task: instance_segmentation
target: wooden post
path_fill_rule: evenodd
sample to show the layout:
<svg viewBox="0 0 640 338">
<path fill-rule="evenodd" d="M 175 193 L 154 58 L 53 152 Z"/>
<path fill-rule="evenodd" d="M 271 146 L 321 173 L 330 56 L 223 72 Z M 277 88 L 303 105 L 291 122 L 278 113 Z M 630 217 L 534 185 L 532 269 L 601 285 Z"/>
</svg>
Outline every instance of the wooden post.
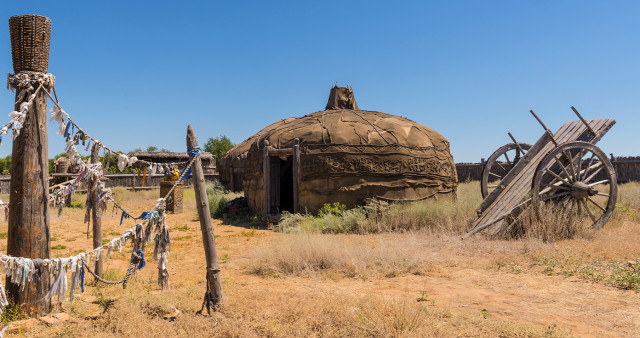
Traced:
<svg viewBox="0 0 640 338">
<path fill-rule="evenodd" d="M 270 212 L 270 167 L 269 148 L 269 144 L 268 140 L 264 140 L 263 161 L 263 196 L 263 208 L 265 215 L 269 216 Z"/>
<path fill-rule="evenodd" d="M 230 168 L 230 175 L 229 186 L 229 190 L 233 192 L 235 191 L 234 180 L 234 168 L 232 165 Z"/>
<path fill-rule="evenodd" d="M 91 202 L 93 225 L 93 249 L 102 246 L 101 212 L 97 208 L 99 200 L 98 193 L 98 178 L 95 178 L 90 184 L 88 191 L 91 197 Z M 98 154 L 99 148 L 94 144 L 92 148 L 90 161 L 92 165 L 100 163 Z M 103 259 L 101 256 L 100 259 L 96 259 L 95 262 L 94 270 L 96 274 L 102 277 L 103 275 Z"/>
<path fill-rule="evenodd" d="M 10 188 L 10 207 L 8 226 L 7 254 L 12 256 L 44 259 L 50 257 L 50 226 L 48 196 L 48 156 L 47 119 L 47 97 L 44 91 L 51 88 L 44 88 L 39 90 L 27 114 L 19 136 L 13 141 Z M 37 69 L 16 63 L 16 56 L 28 50 L 36 50 L 46 42 L 46 56 L 48 61 L 48 38 L 51 22 L 48 18 L 34 15 L 24 15 L 10 18 L 12 49 L 14 57 L 14 69 L 16 73 L 27 70 L 43 73 L 48 69 L 43 65 Z M 35 279 L 41 282 L 27 283 L 24 289 L 10 281 L 10 276 L 6 280 L 8 294 L 18 305 L 41 299 L 49 291 L 49 275 L 40 273 Z M 51 302 L 44 300 L 25 307 L 25 311 L 32 316 L 50 312 Z M 33 36 L 29 35 L 26 28 L 24 35 L 20 35 L 23 26 L 35 23 L 48 26 L 48 30 L 40 31 L 41 27 L 31 31 Z M 19 101 L 17 89 L 15 110 L 19 111 L 22 103 L 28 101 L 32 91 Z M 39 82 L 33 81 L 34 91 L 39 87 Z"/>
<path fill-rule="evenodd" d="M 214 307 L 223 303 L 223 295 L 221 283 L 220 272 L 214 238 L 214 234 L 206 190 L 205 180 L 200 157 L 197 157 L 191 165 L 192 178 L 195 194 L 198 213 L 204 245 L 207 268 L 206 272 L 207 290 L 210 294 Z M 187 132 L 187 147 L 198 147 L 197 137 L 190 123 Z"/>
<path fill-rule="evenodd" d="M 300 157 L 299 144 L 299 140 L 297 137 L 294 141 L 292 160 L 292 169 L 293 191 L 293 202 L 294 212 L 297 213 L 299 212 L 299 175 L 300 177 L 299 171 Z"/>
</svg>

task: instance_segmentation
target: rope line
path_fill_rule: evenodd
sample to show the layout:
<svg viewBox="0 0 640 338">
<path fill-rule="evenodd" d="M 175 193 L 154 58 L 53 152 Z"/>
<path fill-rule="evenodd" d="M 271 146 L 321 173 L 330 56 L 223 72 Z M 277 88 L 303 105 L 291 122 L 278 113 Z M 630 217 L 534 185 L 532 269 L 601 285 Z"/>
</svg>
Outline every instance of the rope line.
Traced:
<svg viewBox="0 0 640 338">
<path fill-rule="evenodd" d="M 118 281 L 112 281 L 106 280 L 101 277 L 91 270 L 88 264 L 84 264 L 84 266 L 89 273 L 97 280 L 101 282 L 106 284 L 111 285 L 123 284 L 123 289 L 126 289 L 127 283 L 130 278 L 135 272 L 138 268 L 138 266 L 142 260 L 142 255 L 141 255 L 134 251 L 132 254 L 131 260 L 126 272 L 124 278 Z"/>
</svg>

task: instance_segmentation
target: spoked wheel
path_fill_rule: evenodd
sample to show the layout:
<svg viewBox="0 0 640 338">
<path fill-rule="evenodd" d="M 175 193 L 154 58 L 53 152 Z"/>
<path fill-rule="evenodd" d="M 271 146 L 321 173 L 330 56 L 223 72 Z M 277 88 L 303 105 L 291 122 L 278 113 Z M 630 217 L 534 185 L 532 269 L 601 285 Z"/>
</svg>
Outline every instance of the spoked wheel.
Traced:
<svg viewBox="0 0 640 338">
<path fill-rule="evenodd" d="M 617 177 L 614 167 L 603 151 L 591 143 L 580 141 L 574 141 L 561 144 L 548 153 L 537 168 L 533 183 L 533 204 L 536 211 L 540 216 L 542 206 L 548 203 L 553 203 L 553 209 L 562 213 L 561 217 L 568 217 L 574 215 L 584 218 L 584 222 L 592 222 L 591 229 L 598 229 L 603 227 L 613 213 L 617 197 Z"/>
<path fill-rule="evenodd" d="M 496 188 L 502 179 L 515 165 L 526 152 L 531 148 L 531 144 L 522 143 L 518 143 L 523 152 L 519 150 L 515 143 L 510 143 L 501 147 L 492 154 L 485 163 L 482 170 L 481 189 L 482 197 L 485 198 L 492 191 Z"/>
</svg>

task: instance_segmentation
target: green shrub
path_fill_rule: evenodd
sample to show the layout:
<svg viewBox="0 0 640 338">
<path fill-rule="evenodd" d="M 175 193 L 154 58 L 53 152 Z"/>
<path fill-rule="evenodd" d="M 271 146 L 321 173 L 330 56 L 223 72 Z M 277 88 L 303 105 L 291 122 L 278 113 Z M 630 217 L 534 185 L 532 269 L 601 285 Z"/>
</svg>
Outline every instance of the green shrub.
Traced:
<svg viewBox="0 0 640 338">
<path fill-rule="evenodd" d="M 210 213 L 212 217 L 217 218 L 222 218 L 224 215 L 227 202 L 241 196 L 241 194 L 228 191 L 222 184 L 216 181 L 207 183 L 206 188 L 208 198 Z"/>
<path fill-rule="evenodd" d="M 215 218 L 221 218 L 224 214 L 225 208 L 227 201 L 224 195 L 220 195 L 216 194 L 217 195 L 212 195 L 208 196 L 209 207 L 211 216 Z"/>
<path fill-rule="evenodd" d="M 342 204 L 338 202 L 334 202 L 333 204 L 329 203 L 325 203 L 318 213 L 320 216 L 329 215 L 340 215 L 344 213 L 347 209 L 346 205 Z"/>
</svg>

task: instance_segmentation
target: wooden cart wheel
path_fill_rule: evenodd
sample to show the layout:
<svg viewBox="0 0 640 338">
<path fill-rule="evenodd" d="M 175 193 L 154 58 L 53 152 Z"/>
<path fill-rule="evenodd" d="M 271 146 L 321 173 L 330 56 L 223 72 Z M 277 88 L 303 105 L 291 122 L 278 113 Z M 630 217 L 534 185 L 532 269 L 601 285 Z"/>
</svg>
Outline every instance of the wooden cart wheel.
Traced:
<svg viewBox="0 0 640 338">
<path fill-rule="evenodd" d="M 617 177 L 614 167 L 603 151 L 591 143 L 580 141 L 571 141 L 559 145 L 547 154 L 537 168 L 533 182 L 533 204 L 536 212 L 540 216 L 541 206 L 550 202 L 554 204 L 554 210 L 558 210 L 562 213 L 561 217 L 576 215 L 592 222 L 591 229 L 598 229 L 603 227 L 613 213 L 617 197 Z"/>
<path fill-rule="evenodd" d="M 488 159 L 483 166 L 481 180 L 481 192 L 483 199 L 492 191 L 520 159 L 531 147 L 531 144 L 522 143 L 518 143 L 523 152 L 519 150 L 515 143 L 509 143 L 496 150 Z"/>
</svg>

